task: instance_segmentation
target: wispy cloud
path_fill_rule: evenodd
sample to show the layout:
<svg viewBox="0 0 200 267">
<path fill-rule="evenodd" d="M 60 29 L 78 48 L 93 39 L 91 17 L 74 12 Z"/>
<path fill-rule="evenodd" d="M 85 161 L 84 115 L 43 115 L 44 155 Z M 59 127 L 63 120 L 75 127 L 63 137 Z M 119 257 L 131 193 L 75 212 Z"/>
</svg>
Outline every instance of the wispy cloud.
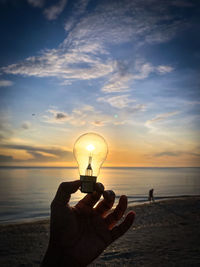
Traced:
<svg viewBox="0 0 200 267">
<path fill-rule="evenodd" d="M 166 157 L 164 156 L 171 157 L 178 157 L 182 155 L 187 155 L 200 158 L 200 153 L 196 152 L 186 151 L 165 151 L 157 153 L 156 153 L 152 156 L 159 157 Z"/>
<path fill-rule="evenodd" d="M 69 113 L 61 111 L 57 109 L 50 109 L 48 110 L 46 115 L 43 116 L 43 121 L 47 123 L 58 124 L 65 124 L 72 125 L 77 127 L 88 126 L 93 126 L 100 127 L 105 126 L 110 124 L 115 125 L 121 123 L 126 123 L 126 121 L 122 121 L 121 117 L 117 118 L 114 117 L 114 111 L 109 114 L 106 114 L 106 113 L 96 109 L 92 106 L 88 105 L 84 105 L 82 106 L 74 109 Z M 136 112 L 140 110 L 142 110 L 143 107 L 139 105 L 135 105 L 134 107 L 128 107 L 122 112 L 126 112 L 130 114 Z"/>
<path fill-rule="evenodd" d="M 13 82 L 9 80 L 0 80 L 0 87 L 8 87 L 13 85 Z"/>
<path fill-rule="evenodd" d="M 29 129 L 30 129 L 31 125 L 32 124 L 28 121 L 26 121 L 22 123 L 21 127 L 26 130 Z"/>
<path fill-rule="evenodd" d="M 147 125 L 152 124 L 157 122 L 162 121 L 170 117 L 177 115 L 179 113 L 178 111 L 175 111 L 171 112 L 160 114 L 150 120 L 149 119 L 146 123 Z"/>
<path fill-rule="evenodd" d="M 125 94 L 127 95 L 121 95 L 109 97 L 99 97 L 96 101 L 103 102 L 107 103 L 116 108 L 121 109 L 126 107 L 130 104 L 136 101 L 130 97 L 132 96 Z"/>
<path fill-rule="evenodd" d="M 125 92 L 130 90 L 129 84 L 133 77 L 130 73 L 128 75 L 128 73 L 124 75 L 123 76 L 118 73 L 113 73 L 115 74 L 112 74 L 108 81 L 108 82 L 105 83 L 101 90 L 106 93 L 119 92 Z"/>
<path fill-rule="evenodd" d="M 159 66 L 156 68 L 159 73 L 162 74 L 169 73 L 173 71 L 175 69 L 171 66 L 159 65 L 161 66 Z"/>
<path fill-rule="evenodd" d="M 63 11 L 67 3 L 67 0 L 61 0 L 56 3 L 56 4 L 49 7 L 44 10 L 44 14 L 48 20 L 55 20 Z"/>
<path fill-rule="evenodd" d="M 175 32 L 179 32 L 180 28 L 184 28 L 173 13 L 169 13 L 171 4 L 167 1 L 159 1 L 152 0 L 147 2 L 145 1 L 107 1 L 99 2 L 93 12 L 85 12 L 88 1 L 82 0 L 73 5 L 75 7 L 71 11 L 72 17 L 69 17 L 65 25 L 67 36 L 57 49 L 51 49 L 42 51 L 40 55 L 31 57 L 21 62 L 7 66 L 2 69 L 5 73 L 41 77 L 56 77 L 63 80 L 61 81 L 67 83 L 76 80 L 88 80 L 103 77 L 106 81 L 102 87 L 102 92 L 115 92 L 128 91 L 133 80 L 139 80 L 147 78 L 151 72 L 156 72 L 162 74 L 170 72 L 174 69 L 169 66 L 161 65 L 156 67 L 147 62 L 140 65 L 140 69 L 122 71 L 111 55 L 110 45 L 116 44 L 119 45 L 129 42 L 133 43 L 136 41 L 140 42 L 149 36 L 152 38 L 153 34 L 160 31 L 160 25 L 167 29 L 171 27 Z M 51 20 L 55 19 L 63 10 L 67 2 L 66 0 L 61 0 L 56 4 L 45 9 L 46 16 Z M 170 38 L 168 32 L 165 39 Z M 165 30 L 162 29 L 162 34 L 165 35 Z M 153 5 L 155 10 L 148 7 Z M 134 63 L 135 59 L 133 56 L 132 60 Z M 167 16 L 163 16 L 166 12 Z"/>
<path fill-rule="evenodd" d="M 102 117 L 100 114 L 100 112 L 95 110 L 94 107 L 93 107 L 89 105 L 83 105 L 83 106 L 77 109 L 73 109 L 71 113 L 67 113 L 56 109 L 50 109 L 47 111 L 48 115 L 44 115 L 43 117 L 45 122 L 50 123 L 56 123 L 60 124 L 67 123 L 71 125 L 80 126 L 86 125 L 87 124 L 91 124 L 93 121 L 98 120 L 99 117 L 101 117 L 101 120 L 99 121 L 102 121 Z"/>
<path fill-rule="evenodd" d="M 34 7 L 37 7 L 42 8 L 44 6 L 45 0 L 27 0 L 28 3 Z"/>
<path fill-rule="evenodd" d="M 131 90 L 131 86 L 134 81 L 139 80 L 143 80 L 149 77 L 150 74 L 153 73 L 163 74 L 170 73 L 174 68 L 170 66 L 166 65 L 162 65 L 154 66 L 150 63 L 149 62 L 145 62 L 142 60 L 136 60 L 134 66 L 127 66 L 123 68 L 123 63 L 121 68 L 119 68 L 119 64 L 113 64 L 114 70 L 110 75 L 110 77 L 108 80 L 103 86 L 101 90 L 106 93 L 121 92 L 125 92 Z"/>
<path fill-rule="evenodd" d="M 170 23 L 169 24 L 167 19 L 165 22 L 166 23 L 161 23 L 159 26 L 159 22 L 155 27 L 153 26 L 152 28 L 146 35 L 143 42 L 146 43 L 154 44 L 165 43 L 171 40 L 172 39 L 179 33 L 179 34 L 187 28 L 190 27 L 190 24 L 184 20 L 180 20 L 182 19 L 178 20 L 174 20 Z"/>
<path fill-rule="evenodd" d="M 26 76 L 47 77 L 54 77 L 65 80 L 86 80 L 98 78 L 106 75 L 111 72 L 112 72 L 113 68 L 111 64 L 107 61 L 103 61 L 98 57 L 94 57 L 90 54 L 81 52 L 80 53 L 78 48 L 67 49 L 61 48 L 56 49 L 43 51 L 41 56 L 35 56 L 27 58 L 26 60 L 20 63 L 10 65 L 1 69 L 8 74 L 18 74 Z"/>
<path fill-rule="evenodd" d="M 96 7 L 95 11 L 81 19 L 74 29 L 74 36 L 79 40 L 85 39 L 89 40 L 93 39 L 99 42 L 114 43 L 119 43 L 134 40 L 137 38 L 145 40 L 146 36 L 152 36 L 159 32 L 164 37 L 159 41 L 163 42 L 163 39 L 168 40 L 174 36 L 168 32 L 177 33 L 178 30 L 177 25 L 182 29 L 180 21 L 170 10 L 172 4 L 167 1 L 159 1 L 151 0 L 147 2 L 145 1 L 131 1 L 126 0 L 122 1 L 103 1 Z M 156 42 L 159 42 L 158 37 Z"/>
</svg>

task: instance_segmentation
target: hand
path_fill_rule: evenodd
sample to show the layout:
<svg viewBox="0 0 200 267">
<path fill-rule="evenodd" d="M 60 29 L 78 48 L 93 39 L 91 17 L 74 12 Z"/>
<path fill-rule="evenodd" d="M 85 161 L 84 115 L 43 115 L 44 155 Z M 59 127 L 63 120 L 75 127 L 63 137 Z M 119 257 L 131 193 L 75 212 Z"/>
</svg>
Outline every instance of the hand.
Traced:
<svg viewBox="0 0 200 267">
<path fill-rule="evenodd" d="M 121 196 L 118 205 L 112 212 L 108 214 L 114 203 L 115 195 L 113 191 L 103 191 L 103 186 L 96 185 L 96 190 L 91 194 L 87 194 L 83 199 L 79 201 L 75 207 L 70 207 L 68 203 L 69 203 L 71 193 L 75 193 L 81 185 L 81 181 L 76 181 L 72 182 L 65 182 L 60 185 L 51 206 L 50 233 L 50 239 L 47 251 L 42 263 L 42 267 L 51 266 L 74 266 L 86 266 L 99 256 L 108 245 L 121 236 L 128 230 L 134 221 L 135 213 L 130 211 L 122 223 L 116 226 L 116 224 L 122 217 L 127 207 L 127 196 Z M 95 208 L 94 207 L 103 193 L 104 199 L 99 202 Z"/>
</svg>

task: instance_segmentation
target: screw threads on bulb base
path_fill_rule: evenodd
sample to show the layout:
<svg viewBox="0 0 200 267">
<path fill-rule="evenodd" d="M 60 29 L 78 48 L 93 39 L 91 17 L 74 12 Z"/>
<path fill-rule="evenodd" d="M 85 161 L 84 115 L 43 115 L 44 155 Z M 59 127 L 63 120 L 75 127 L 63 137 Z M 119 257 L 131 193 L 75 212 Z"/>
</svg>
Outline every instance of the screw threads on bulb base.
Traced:
<svg viewBox="0 0 200 267">
<path fill-rule="evenodd" d="M 81 192 L 86 193 L 91 193 L 95 190 L 94 189 L 97 177 L 95 176 L 90 176 L 80 175 L 81 185 Z"/>
</svg>

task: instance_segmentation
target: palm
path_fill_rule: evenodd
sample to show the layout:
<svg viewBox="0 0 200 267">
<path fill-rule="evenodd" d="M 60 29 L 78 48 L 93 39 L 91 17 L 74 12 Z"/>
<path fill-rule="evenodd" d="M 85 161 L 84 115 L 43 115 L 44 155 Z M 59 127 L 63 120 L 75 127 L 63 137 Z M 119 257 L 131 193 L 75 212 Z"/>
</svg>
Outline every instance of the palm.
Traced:
<svg viewBox="0 0 200 267">
<path fill-rule="evenodd" d="M 64 240 L 66 240 L 66 238 L 69 234 L 73 239 L 67 239 L 71 242 L 65 247 L 72 257 L 78 258 L 79 262 L 86 264 L 96 258 L 107 246 L 111 241 L 111 237 L 110 232 L 107 227 L 102 217 L 91 209 L 91 213 L 88 217 L 87 211 L 86 213 L 83 208 L 80 213 L 75 207 L 71 219 L 76 222 L 70 231 L 67 231 Z M 73 247 L 70 245 L 74 245 Z"/>
</svg>

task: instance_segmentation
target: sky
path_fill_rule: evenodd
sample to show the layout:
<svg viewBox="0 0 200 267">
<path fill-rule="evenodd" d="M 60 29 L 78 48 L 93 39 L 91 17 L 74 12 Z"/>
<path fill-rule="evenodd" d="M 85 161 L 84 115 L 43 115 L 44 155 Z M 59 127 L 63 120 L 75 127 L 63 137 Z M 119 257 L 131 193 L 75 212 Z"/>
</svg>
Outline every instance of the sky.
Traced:
<svg viewBox="0 0 200 267">
<path fill-rule="evenodd" d="M 172 167 L 200 166 L 200 34 L 200 0 L 54 0 L 0 0 L 0 122 L 0 166 L 76 166 L 72 151 L 74 143 L 80 135 L 89 132 L 98 133 L 104 137 L 110 150 L 104 166 Z"/>
</svg>

